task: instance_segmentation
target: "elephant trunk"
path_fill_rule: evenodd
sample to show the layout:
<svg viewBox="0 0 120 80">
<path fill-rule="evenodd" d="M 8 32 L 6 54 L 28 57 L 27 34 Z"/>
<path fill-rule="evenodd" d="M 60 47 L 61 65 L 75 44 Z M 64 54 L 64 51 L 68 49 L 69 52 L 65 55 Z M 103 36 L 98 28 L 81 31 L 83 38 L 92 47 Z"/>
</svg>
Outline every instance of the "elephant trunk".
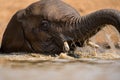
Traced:
<svg viewBox="0 0 120 80">
<path fill-rule="evenodd" d="M 98 11 L 82 17 L 78 20 L 77 21 L 76 28 L 80 28 L 78 29 L 76 29 L 77 39 L 78 37 L 80 41 L 84 41 L 88 39 L 94 35 L 100 30 L 105 26 L 103 25 L 109 24 L 115 26 L 116 28 L 119 32 L 120 34 L 120 12 L 116 10 L 108 9 L 105 9 Z"/>
<path fill-rule="evenodd" d="M 0 52 L 2 52 L 1 48 L 0 47 Z"/>
</svg>

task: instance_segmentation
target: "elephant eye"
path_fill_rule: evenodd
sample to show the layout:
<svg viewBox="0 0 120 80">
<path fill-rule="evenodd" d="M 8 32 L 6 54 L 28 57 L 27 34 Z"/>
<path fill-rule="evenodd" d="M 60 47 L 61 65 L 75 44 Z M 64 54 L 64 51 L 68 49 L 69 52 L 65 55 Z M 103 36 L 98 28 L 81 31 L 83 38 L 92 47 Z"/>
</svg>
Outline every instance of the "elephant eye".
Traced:
<svg viewBox="0 0 120 80">
<path fill-rule="evenodd" d="M 41 23 L 41 29 L 45 31 L 47 31 L 49 27 L 49 22 L 47 20 L 43 20 Z"/>
</svg>

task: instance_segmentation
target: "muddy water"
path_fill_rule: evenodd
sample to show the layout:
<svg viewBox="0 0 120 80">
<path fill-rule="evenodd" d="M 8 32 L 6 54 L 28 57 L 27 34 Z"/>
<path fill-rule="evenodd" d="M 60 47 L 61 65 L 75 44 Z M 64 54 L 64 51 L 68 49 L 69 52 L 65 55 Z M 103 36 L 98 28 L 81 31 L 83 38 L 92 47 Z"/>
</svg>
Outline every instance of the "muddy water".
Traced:
<svg viewBox="0 0 120 80">
<path fill-rule="evenodd" d="M 89 53 L 85 52 L 87 53 L 81 53 L 81 58 L 77 59 L 75 59 L 64 54 L 59 55 L 61 56 L 56 57 L 46 56 L 33 53 L 29 54 L 18 54 L 14 53 L 9 55 L 5 55 L 7 54 L 0 55 L 0 80 L 120 80 L 120 57 L 118 54 L 110 53 L 98 53 L 100 54 L 93 52 L 95 53 Z"/>
</svg>

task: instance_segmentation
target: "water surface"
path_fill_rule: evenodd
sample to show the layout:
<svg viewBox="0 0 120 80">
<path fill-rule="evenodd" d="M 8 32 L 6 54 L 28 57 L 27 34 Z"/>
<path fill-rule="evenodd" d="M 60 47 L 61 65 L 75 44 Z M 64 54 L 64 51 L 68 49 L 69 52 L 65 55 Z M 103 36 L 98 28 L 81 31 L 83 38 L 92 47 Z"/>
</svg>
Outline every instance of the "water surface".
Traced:
<svg viewBox="0 0 120 80">
<path fill-rule="evenodd" d="M 36 54 L 32 54 L 28 55 L 29 54 L 24 55 L 24 54 L 22 55 L 0 55 L 0 80 L 120 80 L 120 59 L 109 59 L 91 58 L 85 58 L 75 59 L 68 57 L 65 56 L 64 58 L 62 57 L 55 57 L 57 58 L 49 57 L 44 57 L 40 55 Z"/>
</svg>

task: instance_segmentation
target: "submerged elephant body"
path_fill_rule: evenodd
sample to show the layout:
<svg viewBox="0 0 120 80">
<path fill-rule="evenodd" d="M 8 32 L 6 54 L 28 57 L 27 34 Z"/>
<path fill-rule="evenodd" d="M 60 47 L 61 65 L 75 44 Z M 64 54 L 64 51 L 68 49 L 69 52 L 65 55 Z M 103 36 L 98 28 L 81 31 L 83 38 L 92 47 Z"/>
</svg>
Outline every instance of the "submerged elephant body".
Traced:
<svg viewBox="0 0 120 80">
<path fill-rule="evenodd" d="M 72 44 L 74 43 L 79 46 L 83 46 L 84 41 L 88 40 L 91 36 L 95 35 L 98 31 L 102 29 L 102 25 L 109 24 L 114 25 L 119 32 L 120 32 L 120 12 L 116 10 L 108 9 L 100 10 L 85 16 L 83 16 L 81 17 L 79 13 L 73 8 L 69 5 L 65 3 L 60 0 L 42 0 L 32 4 L 26 8 L 17 12 L 12 18 L 9 23 L 3 36 L 1 50 L 1 52 L 8 52 L 6 53 L 15 52 L 31 52 L 47 54 L 55 55 L 56 54 L 60 54 L 60 53 L 65 51 L 64 48 L 64 42 L 68 42 L 71 49 L 75 47 Z"/>
</svg>

